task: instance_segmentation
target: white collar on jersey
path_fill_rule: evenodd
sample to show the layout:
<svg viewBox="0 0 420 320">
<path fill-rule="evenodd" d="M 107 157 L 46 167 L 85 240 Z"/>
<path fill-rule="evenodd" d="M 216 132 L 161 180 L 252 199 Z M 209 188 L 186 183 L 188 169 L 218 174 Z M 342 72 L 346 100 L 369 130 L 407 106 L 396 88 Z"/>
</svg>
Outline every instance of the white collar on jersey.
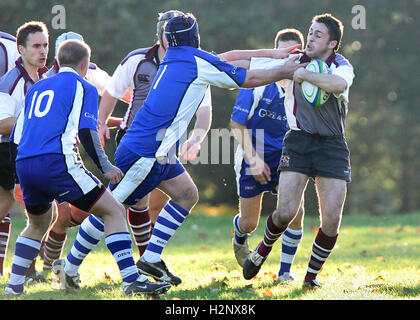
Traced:
<svg viewBox="0 0 420 320">
<path fill-rule="evenodd" d="M 73 68 L 69 67 L 62 67 L 59 69 L 59 73 L 64 72 L 72 72 L 76 74 L 78 74 Z"/>
</svg>

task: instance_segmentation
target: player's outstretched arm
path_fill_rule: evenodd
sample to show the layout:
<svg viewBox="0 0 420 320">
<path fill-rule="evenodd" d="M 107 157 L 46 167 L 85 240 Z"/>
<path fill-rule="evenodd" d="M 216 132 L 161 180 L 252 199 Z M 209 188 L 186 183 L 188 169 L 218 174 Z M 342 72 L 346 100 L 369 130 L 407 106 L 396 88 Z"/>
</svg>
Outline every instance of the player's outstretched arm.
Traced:
<svg viewBox="0 0 420 320">
<path fill-rule="evenodd" d="M 242 86 L 244 88 L 251 88 L 265 85 L 284 79 L 293 79 L 294 74 L 297 69 L 305 67 L 308 64 L 306 63 L 297 64 L 296 62 L 299 57 L 296 55 L 291 58 L 285 63 L 281 67 L 267 70 L 258 69 L 252 70 L 247 71 L 245 81 Z"/>
<path fill-rule="evenodd" d="M 342 93 L 346 90 L 347 86 L 347 82 L 341 77 L 337 75 L 331 74 L 325 74 L 312 72 L 302 68 L 294 72 L 293 80 L 298 83 L 300 83 L 303 81 L 307 81 L 311 83 L 328 92 L 338 94 Z"/>
<path fill-rule="evenodd" d="M 278 59 L 287 58 L 289 55 L 289 53 L 297 49 L 300 45 L 300 44 L 288 47 L 279 49 L 267 49 L 245 50 L 234 50 L 223 53 L 217 55 L 220 59 L 232 63 L 233 61 L 244 60 L 249 60 L 254 57 L 262 57 Z"/>
<path fill-rule="evenodd" d="M 110 116 L 114 110 L 118 99 L 114 97 L 105 90 L 100 102 L 98 116 L 98 132 L 99 136 L 102 146 L 106 145 L 105 144 L 105 138 L 110 140 L 110 133 L 108 123 Z"/>
</svg>

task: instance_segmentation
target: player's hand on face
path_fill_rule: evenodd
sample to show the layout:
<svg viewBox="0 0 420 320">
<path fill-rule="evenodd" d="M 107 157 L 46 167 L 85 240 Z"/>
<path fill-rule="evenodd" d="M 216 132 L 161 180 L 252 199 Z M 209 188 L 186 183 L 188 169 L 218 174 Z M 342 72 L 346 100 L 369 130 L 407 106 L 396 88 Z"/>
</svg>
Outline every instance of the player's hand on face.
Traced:
<svg viewBox="0 0 420 320">
<path fill-rule="evenodd" d="M 287 58 L 291 52 L 295 51 L 296 49 L 300 47 L 300 44 L 296 44 L 298 45 L 295 45 L 288 47 L 277 49 L 274 51 L 273 58 L 278 59 L 280 59 Z"/>
<path fill-rule="evenodd" d="M 261 184 L 267 184 L 270 180 L 271 182 L 271 171 L 269 167 L 261 158 L 257 156 L 255 159 L 255 162 L 251 163 L 250 168 L 251 173 L 257 181 Z"/>
<path fill-rule="evenodd" d="M 197 141 L 186 140 L 181 146 L 180 149 L 180 154 L 184 159 L 188 161 L 195 160 L 197 157 L 199 153 L 201 148 L 201 144 Z"/>
<path fill-rule="evenodd" d="M 109 140 L 110 138 L 110 131 L 107 125 L 105 124 L 100 124 L 98 130 L 99 137 L 103 148 L 105 145 L 105 138 Z"/>
<path fill-rule="evenodd" d="M 299 69 L 304 69 L 304 67 L 309 63 L 298 63 L 298 61 L 297 61 L 299 57 L 298 55 L 295 55 L 286 62 L 283 66 L 283 71 L 286 72 L 286 78 L 292 80 L 295 72 Z"/>
<path fill-rule="evenodd" d="M 112 184 L 116 184 L 120 182 L 124 175 L 120 169 L 118 167 L 112 166 L 104 175 Z"/>
</svg>

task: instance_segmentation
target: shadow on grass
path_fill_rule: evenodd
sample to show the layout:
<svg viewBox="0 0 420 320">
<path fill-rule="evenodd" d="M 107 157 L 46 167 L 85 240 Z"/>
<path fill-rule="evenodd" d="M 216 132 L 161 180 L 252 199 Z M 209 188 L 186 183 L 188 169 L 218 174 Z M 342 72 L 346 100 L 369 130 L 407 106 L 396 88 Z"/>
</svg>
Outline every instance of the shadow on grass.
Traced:
<svg viewBox="0 0 420 320">
<path fill-rule="evenodd" d="M 420 283 L 418 283 L 411 286 L 395 285 L 386 285 L 379 288 L 379 291 L 382 292 L 386 293 L 391 294 L 394 296 L 402 297 L 406 298 L 411 297 L 420 297 Z"/>
<path fill-rule="evenodd" d="M 271 290 L 275 288 L 278 284 L 271 281 L 265 281 L 257 284 L 253 283 L 246 285 L 233 287 L 221 279 L 204 285 L 201 285 L 195 288 L 175 291 L 169 291 L 165 298 L 168 299 L 178 299 L 193 300 L 197 299 L 218 300 L 262 300 L 260 299 L 269 300 L 297 299 L 305 294 L 304 290 L 296 288 L 282 294 L 271 294 Z"/>
</svg>

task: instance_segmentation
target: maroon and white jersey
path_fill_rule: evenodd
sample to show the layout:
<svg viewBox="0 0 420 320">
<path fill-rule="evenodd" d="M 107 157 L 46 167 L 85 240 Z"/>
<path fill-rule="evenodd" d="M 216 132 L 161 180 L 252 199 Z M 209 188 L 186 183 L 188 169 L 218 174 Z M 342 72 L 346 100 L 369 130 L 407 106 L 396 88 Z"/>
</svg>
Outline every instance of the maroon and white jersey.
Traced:
<svg viewBox="0 0 420 320">
<path fill-rule="evenodd" d="M 91 62 L 89 66 L 89 68 L 86 74 L 85 79 L 94 85 L 98 91 L 99 95 L 102 96 L 105 91 L 106 87 L 107 84 L 110 78 L 109 74 L 105 71 L 101 69 L 95 64 Z M 57 60 L 54 60 L 53 66 L 44 74 L 44 77 L 50 77 L 58 73 L 59 69 L 59 64 L 58 66 Z"/>
<path fill-rule="evenodd" d="M 20 57 L 15 63 L 15 67 L 0 78 L 0 120 L 2 120 L 11 117 L 18 117 L 24 105 L 25 97 L 28 90 L 35 82 L 29 75 L 23 65 L 22 57 Z M 41 79 L 43 75 L 48 69 L 44 67 L 38 70 L 39 79 Z M 1 143 L 9 141 L 9 135 L 0 135 L 0 141 Z"/>
<path fill-rule="evenodd" d="M 127 130 L 131 125 L 137 113 L 144 103 L 150 90 L 158 69 L 159 65 L 158 49 L 159 45 L 157 44 L 152 47 L 139 49 L 130 52 L 118 66 L 107 85 L 106 89 L 111 96 L 118 99 L 122 99 L 126 93 L 127 89 L 131 89 L 132 95 L 130 103 L 122 122 L 120 126 L 122 130 Z M 211 107 L 211 95 L 210 86 L 200 106 L 207 106 Z"/>
<path fill-rule="evenodd" d="M 20 56 L 19 52 L 17 51 L 16 38 L 8 33 L 0 32 L 0 77 L 2 76 L 15 67 L 15 62 Z"/>
<path fill-rule="evenodd" d="M 335 75 L 339 76 L 345 80 L 347 84 L 346 90 L 339 94 L 332 94 L 325 104 L 320 107 L 314 108 L 304 100 L 299 87 L 294 81 L 285 79 L 278 83 L 285 89 L 285 99 L 284 103 L 287 119 L 290 129 L 295 130 L 303 130 L 311 134 L 317 134 L 325 136 L 340 135 L 344 135 L 345 127 L 345 122 L 348 109 L 349 95 L 349 89 L 353 82 L 354 76 L 354 71 L 352 66 L 346 58 L 340 54 L 334 53 L 325 61 L 329 68 L 329 73 Z M 254 58 L 251 59 L 250 69 L 271 69 L 280 66 L 293 56 L 291 54 L 288 59 Z M 300 56 L 299 61 L 302 63 L 312 60 L 303 52 L 297 52 Z"/>
</svg>

